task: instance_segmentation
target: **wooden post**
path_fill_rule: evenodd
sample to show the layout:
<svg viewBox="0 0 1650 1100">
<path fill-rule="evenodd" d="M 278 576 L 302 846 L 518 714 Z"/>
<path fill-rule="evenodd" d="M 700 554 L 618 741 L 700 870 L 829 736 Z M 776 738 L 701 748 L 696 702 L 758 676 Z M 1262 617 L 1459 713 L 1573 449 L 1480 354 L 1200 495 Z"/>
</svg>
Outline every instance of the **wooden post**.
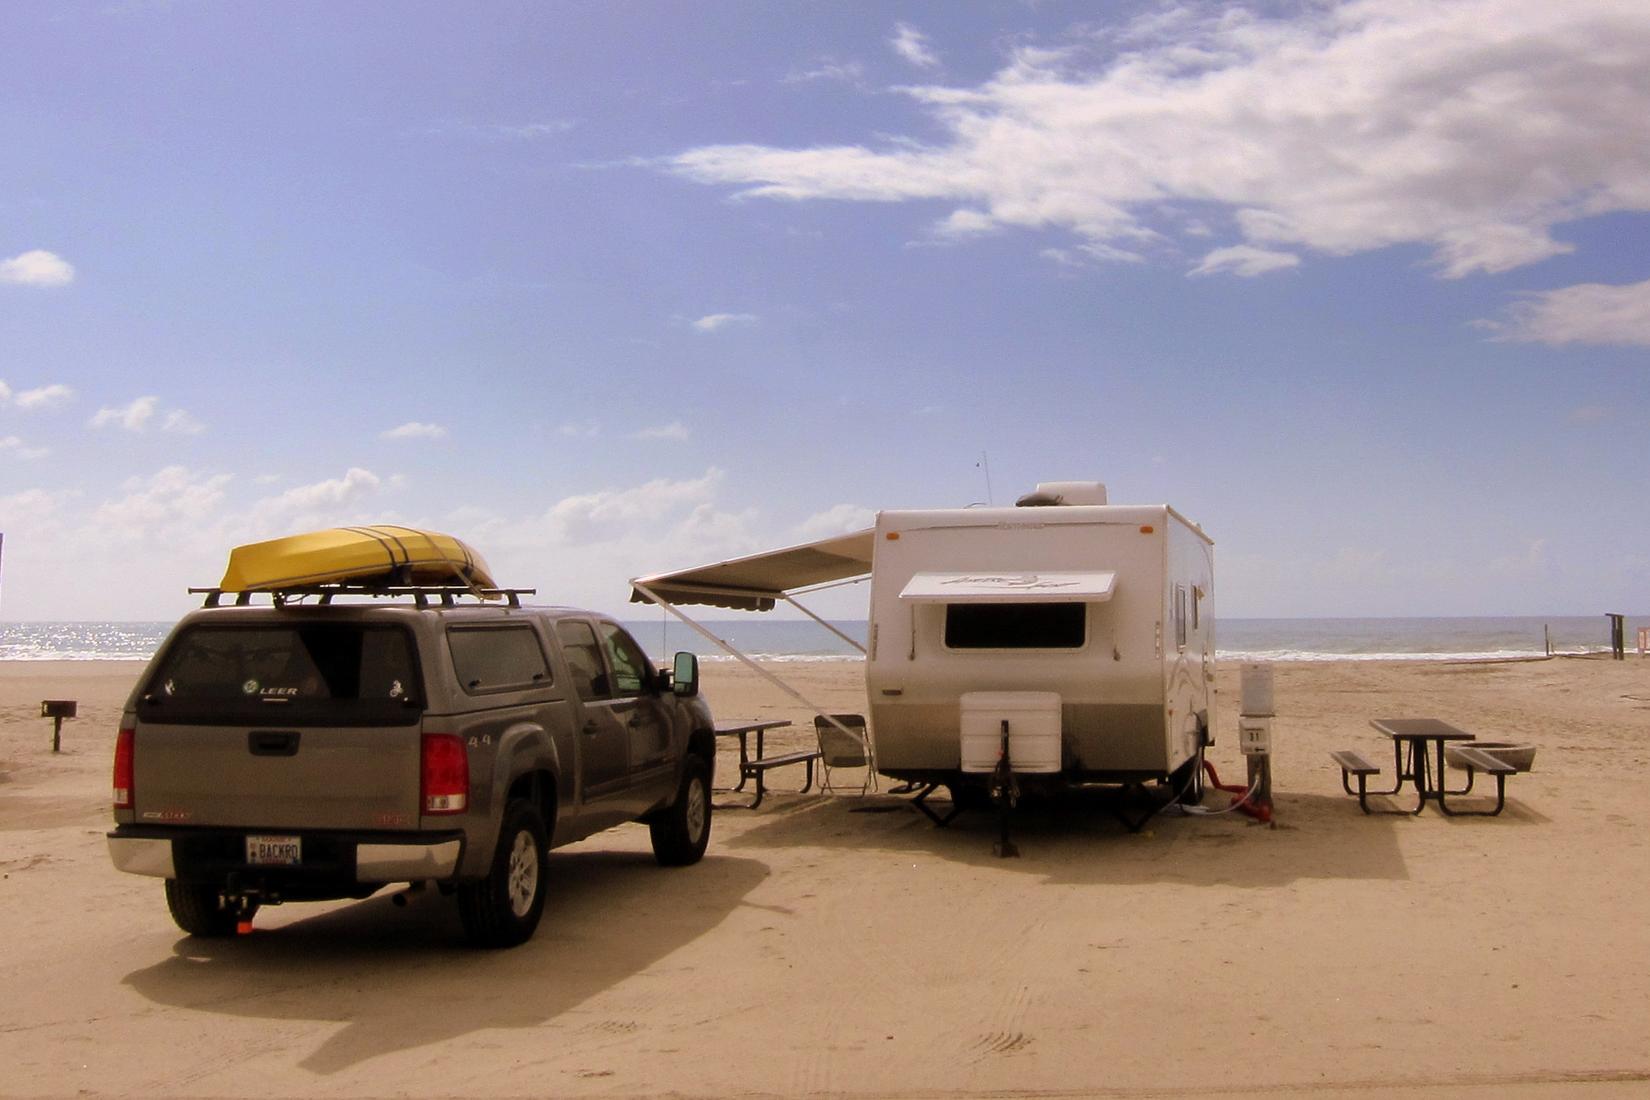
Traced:
<svg viewBox="0 0 1650 1100">
<path fill-rule="evenodd" d="M 1606 617 L 1611 621 L 1611 645 L 1613 660 L 1625 660 L 1625 614 L 1606 613 Z"/>
<path fill-rule="evenodd" d="M 60 753 L 60 748 L 62 723 L 65 718 L 75 718 L 77 714 L 77 703 L 73 700 L 44 700 L 41 705 L 41 716 L 54 720 L 54 730 L 52 746 L 53 753 Z"/>
</svg>

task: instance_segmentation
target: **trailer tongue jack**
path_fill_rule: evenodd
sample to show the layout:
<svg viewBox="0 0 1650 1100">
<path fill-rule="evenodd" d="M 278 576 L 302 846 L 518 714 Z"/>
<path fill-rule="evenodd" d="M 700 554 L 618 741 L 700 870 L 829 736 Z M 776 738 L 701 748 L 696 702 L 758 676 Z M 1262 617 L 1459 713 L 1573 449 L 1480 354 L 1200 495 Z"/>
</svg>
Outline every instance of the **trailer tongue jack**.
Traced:
<svg viewBox="0 0 1650 1100">
<path fill-rule="evenodd" d="M 993 854 L 1000 858 L 1017 858 L 1020 854 L 1018 847 L 1010 840 L 1009 831 L 1010 816 L 1019 799 L 1019 787 L 1013 771 L 1010 750 L 1010 722 L 1004 718 L 1001 722 L 1001 748 L 999 760 L 990 780 L 990 792 L 999 809 L 1000 838 L 993 844 Z"/>
</svg>

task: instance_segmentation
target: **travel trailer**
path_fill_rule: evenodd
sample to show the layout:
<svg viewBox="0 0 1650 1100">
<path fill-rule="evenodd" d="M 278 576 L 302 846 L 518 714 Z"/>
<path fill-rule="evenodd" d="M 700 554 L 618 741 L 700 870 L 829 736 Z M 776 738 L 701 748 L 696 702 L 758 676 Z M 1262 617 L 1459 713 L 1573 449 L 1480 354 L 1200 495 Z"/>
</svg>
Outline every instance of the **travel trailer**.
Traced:
<svg viewBox="0 0 1650 1100">
<path fill-rule="evenodd" d="M 959 804 L 984 792 L 1005 751 L 1017 780 L 1036 786 L 1163 781 L 1188 801 L 1202 797 L 1202 756 L 1210 738 L 1214 672 L 1212 539 L 1167 505 L 1111 505 L 1101 482 L 1046 482 L 1014 506 L 880 512 L 872 529 L 829 540 L 634 581 L 634 597 L 659 603 L 696 627 L 675 605 L 686 603 L 764 611 L 785 600 L 817 619 L 792 597 L 848 578 L 870 577 L 869 631 L 865 667 L 871 755 L 878 773 L 927 788 L 947 786 Z"/>
</svg>

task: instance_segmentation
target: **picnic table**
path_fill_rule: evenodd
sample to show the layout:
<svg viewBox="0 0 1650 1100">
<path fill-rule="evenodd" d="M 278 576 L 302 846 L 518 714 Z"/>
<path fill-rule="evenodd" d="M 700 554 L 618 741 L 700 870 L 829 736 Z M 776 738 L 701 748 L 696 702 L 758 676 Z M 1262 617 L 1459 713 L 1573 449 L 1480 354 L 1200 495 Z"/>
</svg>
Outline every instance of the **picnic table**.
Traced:
<svg viewBox="0 0 1650 1100">
<path fill-rule="evenodd" d="M 1350 749 L 1331 754 L 1342 769 L 1343 788 L 1350 794 L 1356 794 L 1365 813 L 1373 812 L 1365 802 L 1368 795 L 1392 796 L 1401 793 L 1406 783 L 1414 787 L 1417 798 L 1413 811 L 1383 811 L 1420 814 L 1429 801 L 1435 802 L 1442 813 L 1451 816 L 1469 815 L 1494 816 L 1504 808 L 1505 777 L 1517 770 L 1490 754 L 1466 746 L 1456 750 L 1458 758 L 1466 760 L 1467 782 L 1461 789 L 1449 789 L 1446 777 L 1445 744 L 1452 742 L 1471 742 L 1476 736 L 1435 718 L 1384 718 L 1372 720 L 1371 726 L 1391 739 L 1394 748 L 1395 782 L 1390 790 L 1368 791 L 1367 776 L 1379 774 L 1381 770 Z M 1478 770 L 1494 775 L 1498 783 L 1495 807 L 1487 810 L 1450 808 L 1447 798 L 1471 793 Z M 1359 788 L 1353 792 L 1348 778 L 1356 776 Z"/>
<path fill-rule="evenodd" d="M 799 764 L 806 765 L 806 776 L 802 792 L 807 792 L 812 787 L 814 762 L 822 756 L 818 747 L 772 756 L 765 755 L 765 732 L 771 729 L 787 727 L 793 724 L 788 720 L 768 720 L 764 721 L 730 721 L 717 723 L 713 729 L 718 738 L 738 737 L 740 781 L 728 792 L 743 792 L 747 780 L 755 779 L 754 800 L 747 805 L 732 803 L 721 805 L 717 808 L 758 808 L 765 793 L 765 773 L 773 768 Z M 749 737 L 755 733 L 755 754 L 750 753 Z"/>
</svg>

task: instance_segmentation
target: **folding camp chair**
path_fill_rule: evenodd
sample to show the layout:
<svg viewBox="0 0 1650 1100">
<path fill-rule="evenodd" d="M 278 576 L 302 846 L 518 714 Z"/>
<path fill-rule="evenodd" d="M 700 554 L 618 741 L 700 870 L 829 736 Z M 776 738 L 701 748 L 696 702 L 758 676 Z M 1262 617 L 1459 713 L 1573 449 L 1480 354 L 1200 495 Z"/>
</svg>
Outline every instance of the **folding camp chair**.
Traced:
<svg viewBox="0 0 1650 1100">
<path fill-rule="evenodd" d="M 832 769 L 839 767 L 865 767 L 865 778 L 860 791 L 862 795 L 876 789 L 876 777 L 867 734 L 866 719 L 860 714 L 834 714 L 830 715 L 816 715 L 814 723 L 821 754 L 821 790 L 834 791 L 831 776 Z"/>
</svg>

